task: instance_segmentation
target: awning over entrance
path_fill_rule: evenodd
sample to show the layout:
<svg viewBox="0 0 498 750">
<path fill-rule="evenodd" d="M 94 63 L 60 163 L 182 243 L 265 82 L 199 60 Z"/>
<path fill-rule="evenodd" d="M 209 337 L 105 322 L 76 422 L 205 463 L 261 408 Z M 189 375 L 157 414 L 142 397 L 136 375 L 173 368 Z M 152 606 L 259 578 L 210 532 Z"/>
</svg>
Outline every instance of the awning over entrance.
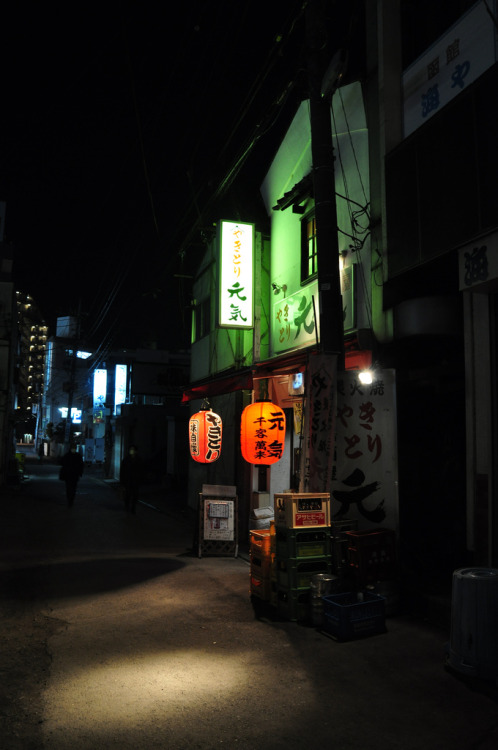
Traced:
<svg viewBox="0 0 498 750">
<path fill-rule="evenodd" d="M 277 376 L 287 375 L 305 372 L 309 358 L 318 353 L 317 347 L 309 347 L 294 352 L 258 363 L 239 371 L 235 371 L 197 382 L 184 390 L 182 399 L 182 403 L 187 403 L 192 400 L 202 399 L 246 389 L 253 390 L 254 386 L 254 381 Z M 372 365 L 372 352 L 368 350 L 352 350 L 346 353 L 346 370 L 355 369 L 366 369 Z"/>
<path fill-rule="evenodd" d="M 182 404 L 195 399 L 201 399 L 245 389 L 252 390 L 254 379 L 268 378 L 273 376 L 300 372 L 304 372 L 310 349 L 304 349 L 285 356 L 281 356 L 264 362 L 256 363 L 250 368 L 200 381 L 183 390 Z"/>
<path fill-rule="evenodd" d="M 245 389 L 252 390 L 253 384 L 252 370 L 246 367 L 243 371 L 233 372 L 222 377 L 215 377 L 204 381 L 200 381 L 183 391 L 182 403 L 186 403 L 192 400 L 201 399 Z"/>
<path fill-rule="evenodd" d="M 277 375 L 293 374 L 299 372 L 304 372 L 307 364 L 308 357 L 315 349 L 308 348 L 296 351 L 289 354 L 285 355 L 253 365 L 253 375 L 254 379 L 271 377 Z"/>
</svg>

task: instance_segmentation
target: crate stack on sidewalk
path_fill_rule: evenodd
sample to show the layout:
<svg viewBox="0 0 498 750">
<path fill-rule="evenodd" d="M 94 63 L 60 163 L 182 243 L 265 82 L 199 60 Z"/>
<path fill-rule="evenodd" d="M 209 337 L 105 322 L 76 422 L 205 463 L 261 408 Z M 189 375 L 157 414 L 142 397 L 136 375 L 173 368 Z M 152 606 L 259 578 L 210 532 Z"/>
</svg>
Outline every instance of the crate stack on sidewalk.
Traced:
<svg viewBox="0 0 498 750">
<path fill-rule="evenodd" d="M 385 620 L 386 614 L 394 613 L 396 605 L 392 597 L 386 596 L 395 584 L 397 576 L 396 534 L 394 530 L 382 528 L 360 530 L 354 529 L 341 529 L 341 546 L 346 545 L 346 550 L 341 551 L 341 563 L 350 584 L 350 590 L 333 595 L 323 597 L 324 613 L 324 631 L 338 640 L 346 640 L 385 632 Z"/>
<path fill-rule="evenodd" d="M 278 614 L 288 620 L 300 621 L 309 619 L 311 578 L 319 573 L 330 574 L 332 561 L 330 543 L 330 493 L 283 493 L 275 494 L 276 570 L 276 605 Z"/>
<path fill-rule="evenodd" d="M 351 529 L 344 531 L 347 539 L 349 570 L 354 573 L 356 588 L 362 588 L 380 581 L 396 580 L 397 574 L 397 564 L 396 535 L 394 530 L 380 527 L 360 531 Z"/>
</svg>

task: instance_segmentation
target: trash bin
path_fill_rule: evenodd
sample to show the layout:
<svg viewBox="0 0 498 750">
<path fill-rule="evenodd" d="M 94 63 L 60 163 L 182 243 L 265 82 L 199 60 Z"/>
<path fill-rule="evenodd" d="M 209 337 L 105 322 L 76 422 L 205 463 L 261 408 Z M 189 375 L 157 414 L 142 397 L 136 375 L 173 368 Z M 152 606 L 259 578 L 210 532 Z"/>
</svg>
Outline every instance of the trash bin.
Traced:
<svg viewBox="0 0 498 750">
<path fill-rule="evenodd" d="M 498 569 L 488 568 L 469 567 L 455 570 L 453 574 L 452 587 L 451 620 L 450 642 L 447 651 L 448 665 L 461 673 L 486 679 L 498 680 Z"/>
</svg>

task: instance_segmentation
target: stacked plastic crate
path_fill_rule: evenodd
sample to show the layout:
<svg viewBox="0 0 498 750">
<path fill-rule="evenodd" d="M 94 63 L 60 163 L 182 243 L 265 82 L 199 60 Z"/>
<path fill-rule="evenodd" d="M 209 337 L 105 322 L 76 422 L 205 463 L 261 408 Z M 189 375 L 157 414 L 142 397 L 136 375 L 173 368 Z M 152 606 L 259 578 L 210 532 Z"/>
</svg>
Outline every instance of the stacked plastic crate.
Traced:
<svg viewBox="0 0 498 750">
<path fill-rule="evenodd" d="M 376 582 L 394 580 L 397 576 L 396 534 L 394 530 L 385 528 L 373 528 L 361 531 L 355 530 L 349 530 L 344 533 L 348 539 L 348 564 L 355 577 L 357 587 L 361 588 Z"/>
<path fill-rule="evenodd" d="M 385 632 L 386 598 L 372 591 L 372 585 L 380 581 L 394 580 L 397 574 L 396 553 L 396 536 L 394 530 L 382 528 L 365 530 L 341 530 L 341 534 L 347 539 L 347 567 L 350 573 L 350 581 L 354 590 L 323 597 L 324 613 L 324 630 L 336 639 L 345 640 Z M 341 554 L 341 563 L 344 569 L 344 550 Z"/>
<path fill-rule="evenodd" d="M 331 573 L 330 536 L 330 495 L 326 493 L 283 493 L 275 495 L 276 552 L 276 603 L 278 614 L 292 621 L 301 621 L 309 618 L 311 578 L 318 573 Z"/>
<path fill-rule="evenodd" d="M 270 529 L 254 530 L 250 530 L 250 594 L 265 601 L 272 602 L 272 592 L 275 593 L 275 528 L 273 522 Z"/>
<path fill-rule="evenodd" d="M 348 590 L 350 581 L 355 578 L 349 566 L 349 555 L 348 548 L 350 544 L 350 539 L 346 532 L 357 530 L 358 526 L 357 520 L 347 519 L 337 519 L 331 522 L 330 542 L 331 544 L 332 568 L 332 572 L 341 579 L 341 586 L 342 590 Z"/>
</svg>

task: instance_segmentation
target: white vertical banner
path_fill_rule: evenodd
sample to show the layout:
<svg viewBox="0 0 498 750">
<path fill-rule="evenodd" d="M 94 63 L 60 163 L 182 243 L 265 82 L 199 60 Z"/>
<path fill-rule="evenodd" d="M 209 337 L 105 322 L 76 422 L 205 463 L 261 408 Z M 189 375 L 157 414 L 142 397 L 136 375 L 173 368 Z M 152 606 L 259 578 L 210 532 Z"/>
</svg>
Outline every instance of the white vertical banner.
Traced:
<svg viewBox="0 0 498 750">
<path fill-rule="evenodd" d="M 127 365 L 117 364 L 115 367 L 115 383 L 114 406 L 114 414 L 116 414 L 117 406 L 126 402 L 127 386 Z"/>
<path fill-rule="evenodd" d="M 338 396 L 336 434 L 336 460 L 331 491 L 331 513 L 332 521 L 344 518 L 357 520 L 359 529 L 372 528 L 377 525 L 394 529 L 398 528 L 397 457 L 397 441 L 395 395 L 395 370 L 380 370 L 374 374 L 374 381 L 369 385 L 360 384 L 356 370 L 340 373 L 338 377 Z"/>
<path fill-rule="evenodd" d="M 221 221 L 219 227 L 218 242 L 219 290 L 219 307 L 218 326 L 225 327 L 247 329 L 252 328 L 254 324 L 254 225 L 242 222 Z"/>
<path fill-rule="evenodd" d="M 337 355 L 311 355 L 307 371 L 306 400 L 304 435 L 304 442 L 301 459 L 301 484 L 303 492 L 330 492 L 334 455 L 334 443 L 337 403 Z"/>
</svg>

